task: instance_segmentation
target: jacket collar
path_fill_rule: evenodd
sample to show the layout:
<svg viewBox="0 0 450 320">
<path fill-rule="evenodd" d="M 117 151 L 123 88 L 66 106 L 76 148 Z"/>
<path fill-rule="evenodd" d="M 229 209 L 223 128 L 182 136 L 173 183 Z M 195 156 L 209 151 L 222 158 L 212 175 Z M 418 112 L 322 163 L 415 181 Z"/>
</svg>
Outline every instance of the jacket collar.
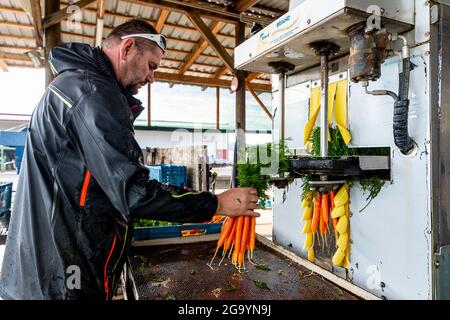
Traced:
<svg viewBox="0 0 450 320">
<path fill-rule="evenodd" d="M 125 88 L 118 82 L 114 72 L 114 70 L 110 61 L 106 54 L 97 46 L 94 50 L 96 54 L 95 56 L 100 70 L 106 75 L 114 80 L 119 87 L 122 91 L 126 98 L 127 98 L 128 104 L 133 115 L 133 122 L 139 116 L 144 109 L 142 106 L 142 102 L 131 94 L 128 89 Z"/>
</svg>

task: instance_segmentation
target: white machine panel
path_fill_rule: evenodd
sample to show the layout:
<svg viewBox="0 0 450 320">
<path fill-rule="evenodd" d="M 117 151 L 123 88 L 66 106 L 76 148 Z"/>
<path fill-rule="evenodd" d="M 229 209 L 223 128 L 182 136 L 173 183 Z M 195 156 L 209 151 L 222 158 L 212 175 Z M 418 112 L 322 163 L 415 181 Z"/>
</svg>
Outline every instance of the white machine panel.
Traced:
<svg viewBox="0 0 450 320">
<path fill-rule="evenodd" d="M 312 42 L 325 40 L 332 41 L 341 47 L 340 55 L 348 52 L 349 42 L 346 29 L 357 23 L 365 21 L 371 15 L 366 12 L 371 5 L 377 5 L 380 9 L 382 16 L 390 19 L 382 21 L 390 28 L 391 32 L 404 32 L 413 28 L 414 18 L 414 2 L 410 0 L 399 0 L 395 1 L 385 0 L 374 1 L 370 0 L 321 0 L 319 11 L 317 1 L 305 1 L 235 48 L 235 66 L 239 69 L 257 72 L 272 72 L 268 62 L 283 60 L 294 64 L 299 71 L 318 64 L 319 59 L 310 46 Z"/>
<path fill-rule="evenodd" d="M 386 146 L 392 149 L 392 182 L 386 184 L 380 193 L 363 212 L 359 212 L 366 204 L 366 198 L 357 185 L 351 189 L 351 250 L 348 280 L 374 294 L 389 299 L 432 299 L 432 267 L 430 189 L 430 150 L 429 81 L 427 73 L 429 66 L 428 57 L 426 53 L 429 49 L 428 44 L 412 50 L 412 62 L 417 66 L 411 73 L 410 107 L 409 130 L 411 136 L 418 145 L 418 150 L 415 155 L 408 157 L 401 156 L 393 142 L 392 122 L 393 112 L 393 99 L 386 97 L 374 97 L 366 94 L 358 84 L 349 84 L 349 123 L 353 138 L 351 146 L 363 147 Z M 298 179 L 286 190 L 274 189 L 274 212 L 273 241 L 306 258 L 306 252 L 302 249 L 305 236 L 300 234 L 303 224 L 300 220 L 302 214 L 300 197 L 302 180 Z M 371 84 L 370 89 L 385 89 L 397 91 L 398 85 L 398 71 L 397 60 L 393 59 L 384 65 L 382 71 L 383 77 L 375 83 Z M 341 276 L 345 276 L 344 268 L 336 268 L 332 271 Z M 292 96 L 298 88 L 287 88 L 286 97 Z M 304 108 L 303 104 L 297 99 L 297 108 Z"/>
</svg>

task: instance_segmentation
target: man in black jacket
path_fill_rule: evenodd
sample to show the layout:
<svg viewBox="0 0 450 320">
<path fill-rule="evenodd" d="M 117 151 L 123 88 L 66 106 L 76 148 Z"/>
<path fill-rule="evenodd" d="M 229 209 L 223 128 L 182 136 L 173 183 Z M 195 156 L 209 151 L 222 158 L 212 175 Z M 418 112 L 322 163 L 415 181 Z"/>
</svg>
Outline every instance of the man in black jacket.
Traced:
<svg viewBox="0 0 450 320">
<path fill-rule="evenodd" d="M 178 192 L 148 178 L 148 171 L 143 164 L 143 154 L 134 137 L 133 122 L 142 110 L 141 103 L 133 97 L 141 86 L 154 81 L 154 72 L 158 67 L 165 48 L 165 39 L 146 21 L 132 20 L 114 29 L 105 40 L 103 50 L 83 44 L 67 44 L 52 48 L 49 63 L 56 77 L 48 87 L 34 111 L 29 125 L 25 152 L 9 229 L 0 280 L 0 299 L 112 299 L 133 233 L 133 219 L 142 218 L 181 222 L 203 222 L 215 215 L 259 215 L 255 212 L 257 197 L 255 189 L 239 188 L 229 190 L 217 196 L 210 193 Z"/>
</svg>

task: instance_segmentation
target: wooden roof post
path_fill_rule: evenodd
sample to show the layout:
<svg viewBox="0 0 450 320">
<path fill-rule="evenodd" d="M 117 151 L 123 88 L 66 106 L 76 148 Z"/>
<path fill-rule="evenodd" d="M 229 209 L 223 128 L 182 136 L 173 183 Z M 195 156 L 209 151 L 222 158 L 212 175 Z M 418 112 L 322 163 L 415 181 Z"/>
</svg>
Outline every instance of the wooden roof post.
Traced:
<svg viewBox="0 0 450 320">
<path fill-rule="evenodd" d="M 236 91 L 236 118 L 235 123 L 236 143 L 235 152 L 237 152 L 237 157 L 235 154 L 234 161 L 235 159 L 232 185 L 237 187 L 236 176 L 236 163 L 245 160 L 245 147 L 246 143 L 245 141 L 246 119 L 246 99 L 245 95 L 246 89 L 246 77 L 247 73 L 245 71 L 239 70 L 234 69 L 234 74 L 237 78 L 238 82 L 238 88 Z M 241 23 L 236 24 L 236 46 L 240 44 L 245 41 L 245 24 Z"/>
<path fill-rule="evenodd" d="M 46 87 L 50 84 L 54 77 L 53 73 L 49 65 L 48 61 L 50 49 L 60 44 L 61 42 L 61 26 L 59 22 L 49 27 L 44 30 L 44 35 L 45 57 L 46 69 L 45 73 Z M 48 16 L 60 10 L 60 0 L 45 0 L 45 16 Z"/>
</svg>

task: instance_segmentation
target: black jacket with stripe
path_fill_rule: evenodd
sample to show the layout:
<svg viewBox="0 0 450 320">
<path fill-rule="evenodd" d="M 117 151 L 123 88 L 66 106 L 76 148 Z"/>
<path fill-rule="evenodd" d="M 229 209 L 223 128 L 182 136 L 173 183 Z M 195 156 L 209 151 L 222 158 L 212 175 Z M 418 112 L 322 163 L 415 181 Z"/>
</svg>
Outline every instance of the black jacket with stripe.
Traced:
<svg viewBox="0 0 450 320">
<path fill-rule="evenodd" d="M 107 56 L 99 49 L 83 44 L 66 44 L 52 49 L 49 61 L 56 78 L 48 87 L 34 111 L 29 125 L 24 156 L 9 228 L 0 279 L 0 297 L 7 299 L 110 299 L 115 291 L 133 233 L 133 219 L 140 218 L 180 222 L 203 222 L 211 219 L 217 209 L 217 197 L 210 193 L 187 193 L 182 196 L 172 188 L 167 188 L 154 180 L 149 180 L 148 170 L 143 164 L 143 154 L 134 137 L 133 122 L 143 108 L 138 100 L 132 97 L 117 81 Z"/>
</svg>

